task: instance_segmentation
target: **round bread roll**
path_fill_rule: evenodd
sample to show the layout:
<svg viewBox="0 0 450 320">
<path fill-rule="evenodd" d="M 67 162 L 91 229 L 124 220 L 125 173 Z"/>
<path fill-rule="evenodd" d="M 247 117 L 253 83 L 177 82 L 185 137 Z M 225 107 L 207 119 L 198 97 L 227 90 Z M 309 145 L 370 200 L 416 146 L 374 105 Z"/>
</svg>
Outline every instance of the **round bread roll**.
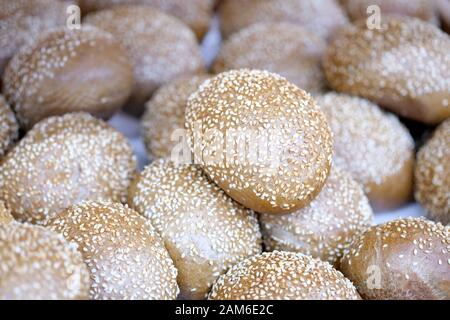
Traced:
<svg viewBox="0 0 450 320">
<path fill-rule="evenodd" d="M 0 77 L 3 72 L 4 68 L 9 60 L 18 50 L 23 45 L 31 42 L 44 31 L 60 26 L 64 26 L 67 18 L 66 9 L 68 5 L 73 4 L 70 2 L 63 2 L 56 0 L 0 0 Z"/>
<path fill-rule="evenodd" d="M 10 212 L 5 206 L 3 201 L 0 201 L 0 225 L 3 224 L 9 223 L 14 221 L 14 219 Z"/>
<path fill-rule="evenodd" d="M 334 135 L 334 161 L 336 165 L 352 174 L 355 179 L 362 184 L 367 195 L 372 205 L 376 211 L 392 209 L 400 206 L 412 198 L 413 184 L 414 142 L 409 132 L 394 115 L 383 112 L 378 106 L 364 99 L 336 93 L 329 93 L 317 98 L 318 104 L 326 115 Z"/>
<path fill-rule="evenodd" d="M 119 6 L 90 14 L 83 21 L 95 25 L 113 34 L 126 48 L 131 59 L 134 69 L 135 84 L 130 103 L 136 110 L 130 109 L 137 113 L 158 87 L 180 76 L 198 73 L 204 71 L 204 67 L 199 46 L 194 34 L 189 28 L 176 18 L 166 15 L 148 6 Z"/>
<path fill-rule="evenodd" d="M 148 219 L 162 237 L 166 246 L 179 272 L 178 281 L 183 299 L 204 299 L 209 291 L 213 282 L 230 267 L 244 259 L 261 252 L 261 234 L 256 216 L 252 211 L 245 208 L 235 202 L 205 176 L 201 169 L 194 165 L 175 165 L 172 161 L 159 159 L 148 166 L 133 183 L 129 195 L 129 204 Z"/>
<path fill-rule="evenodd" d="M 252 257 L 241 262 L 234 266 L 225 274 L 218 278 L 209 295 L 209 299 L 214 300 L 360 300 L 359 295 L 352 283 L 328 263 L 299 253 L 275 251 L 270 253 L 266 252 Z"/>
<path fill-rule="evenodd" d="M 210 22 L 212 18 L 214 6 L 214 0 L 191 0 L 187 1 L 173 0 L 80 0 L 80 3 L 83 13 L 109 8 L 114 5 L 134 4 L 135 5 L 139 4 L 151 6 L 166 13 L 174 16 L 178 18 L 190 27 L 195 33 L 198 39 L 202 39 L 208 30 Z"/>
<path fill-rule="evenodd" d="M 419 151 L 417 157 L 417 163 L 415 169 L 415 197 L 420 204 L 425 208 L 429 217 L 433 220 L 442 222 L 444 224 L 450 224 L 450 119 L 447 120 L 438 127 L 433 136 Z"/>
<path fill-rule="evenodd" d="M 435 223 L 422 218 L 404 218 L 378 225 L 370 228 L 356 241 L 352 245 L 350 249 L 341 260 L 341 270 L 355 285 L 364 299 L 410 299 L 414 300 L 421 299 L 450 299 L 450 229 L 439 223 Z"/>
<path fill-rule="evenodd" d="M 319 193 L 329 173 L 332 155 L 332 143 L 331 132 L 324 115 L 309 94 L 290 83 L 283 77 L 264 71 L 241 69 L 222 73 L 204 83 L 189 99 L 186 114 L 187 134 L 197 161 L 213 181 L 235 200 L 247 207 L 261 213 L 288 213 L 305 206 Z"/>
<path fill-rule="evenodd" d="M 63 114 L 78 111 L 84 111 L 103 118 L 109 118 L 129 99 L 133 85 L 133 72 L 126 51 L 110 34 L 90 26 L 86 26 L 79 30 L 71 30 L 63 28 L 49 32 L 30 45 L 24 47 L 14 57 L 5 69 L 3 88 L 5 96 L 16 113 L 21 126 L 29 128 L 39 121 L 50 116 Z"/>
<path fill-rule="evenodd" d="M 334 166 L 321 192 L 308 206 L 290 214 L 282 215 L 259 214 L 265 247 L 268 251 L 277 250 L 300 252 L 328 262 L 337 268 L 344 252 L 356 238 L 372 224 L 373 217 L 372 210 L 361 186 L 347 173 Z"/>
<path fill-rule="evenodd" d="M 11 148 L 13 144 L 18 138 L 18 133 L 19 129 L 17 121 L 13 112 L 8 105 L 3 97 L 0 94 L 0 158 L 5 155 L 6 152 Z"/>
<path fill-rule="evenodd" d="M 50 300 L 87 299 L 89 291 L 89 273 L 80 253 L 74 243 L 67 242 L 62 236 L 42 227 L 27 224 L 12 223 L 8 224 L 0 224 L 0 300 Z"/>
<path fill-rule="evenodd" d="M 372 12 L 367 13 L 368 7 L 375 5 L 380 8 L 381 19 L 384 14 L 392 14 L 415 17 L 428 22 L 437 23 L 437 19 L 434 8 L 433 1 L 427 0 L 340 0 L 341 4 L 348 14 L 351 20 L 356 20 L 369 17 L 374 13 Z"/>
<path fill-rule="evenodd" d="M 127 189 L 136 170 L 136 161 L 131 147 L 124 136 L 105 123 L 85 113 L 75 113 L 46 119 L 34 126 L 12 151 L 7 154 L 0 165 L 0 200 L 4 201 L 16 219 L 20 221 L 42 224 L 52 215 L 70 206 L 85 200 L 108 199 L 125 202 L 127 197 Z"/>
<path fill-rule="evenodd" d="M 365 20 L 340 32 L 328 48 L 325 58 L 324 65 L 325 73 L 330 85 L 338 91 L 367 98 L 400 115 L 409 118 L 428 124 L 438 124 L 450 116 L 450 45 L 450 37 L 434 26 L 414 18 L 384 17 L 381 29 L 368 30 Z"/>
<path fill-rule="evenodd" d="M 248 0 L 244 1 L 238 0 L 221 0 L 219 6 L 219 10 L 222 34 L 226 37 L 239 30 L 258 22 L 289 22 L 301 25 L 310 31 L 325 39 L 329 38 L 338 28 L 348 24 L 348 19 L 336 0 Z"/>
<path fill-rule="evenodd" d="M 86 202 L 69 208 L 48 221 L 47 227 L 61 234 L 68 240 L 77 243 L 90 272 L 91 281 L 90 298 L 96 300 L 125 299 L 162 300 L 175 299 L 179 291 L 176 281 L 177 271 L 160 237 L 150 223 L 133 210 L 120 203 L 103 202 Z"/>
<path fill-rule="evenodd" d="M 255 24 L 232 35 L 223 45 L 213 67 L 213 72 L 218 73 L 233 69 L 248 68 L 266 70 L 280 74 L 299 87 L 309 92 L 319 92 L 325 88 L 325 79 L 321 65 L 323 56 L 325 52 L 326 44 L 324 40 L 300 26 L 289 23 L 262 23 Z"/>
<path fill-rule="evenodd" d="M 146 105 L 146 111 L 141 119 L 142 134 L 148 154 L 150 158 L 159 158 L 170 157 L 175 148 L 180 142 L 178 138 L 177 130 L 184 130 L 185 116 L 185 110 L 189 96 L 198 89 L 201 84 L 211 76 L 207 75 L 194 75 L 196 76 L 182 77 L 164 85 L 155 92 L 151 99 Z M 184 140 L 181 142 L 185 142 L 185 136 Z"/>
</svg>

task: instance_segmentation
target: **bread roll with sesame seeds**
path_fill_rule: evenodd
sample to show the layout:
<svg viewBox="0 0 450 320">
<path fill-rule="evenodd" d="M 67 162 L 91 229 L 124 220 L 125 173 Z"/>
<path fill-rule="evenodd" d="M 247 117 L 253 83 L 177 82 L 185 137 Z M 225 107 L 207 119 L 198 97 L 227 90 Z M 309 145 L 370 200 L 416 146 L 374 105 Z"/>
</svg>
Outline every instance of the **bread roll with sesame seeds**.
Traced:
<svg viewBox="0 0 450 320">
<path fill-rule="evenodd" d="M 264 71 L 241 69 L 222 73 L 202 84 L 199 90 L 190 96 L 186 112 L 186 124 L 188 139 L 193 150 L 196 162 L 201 164 L 208 176 L 236 201 L 253 210 L 263 213 L 288 213 L 305 206 L 320 192 L 328 175 L 332 156 L 332 143 L 331 132 L 324 115 L 310 95 L 278 75 Z"/>
<path fill-rule="evenodd" d="M 205 299 L 215 279 L 233 265 L 246 258 L 261 252 L 261 235 L 257 219 L 254 213 L 235 202 L 205 176 L 201 169 L 194 165 L 175 165 L 172 161 L 159 159 L 146 168 L 132 184 L 129 195 L 129 202 L 132 207 L 149 219 L 161 236 L 179 272 L 178 281 L 181 291 L 180 298 L 187 299 Z"/>
<path fill-rule="evenodd" d="M 425 208 L 430 219 L 441 222 L 445 225 L 450 224 L 450 119 L 442 123 L 436 130 L 432 137 L 419 151 L 417 157 L 417 163 L 415 169 L 415 197 L 420 204 Z"/>
<path fill-rule="evenodd" d="M 358 20 L 362 18 L 367 18 L 373 14 L 373 12 L 369 13 L 367 11 L 368 7 L 375 5 L 379 7 L 381 11 L 380 12 L 383 19 L 383 15 L 392 14 L 415 17 L 425 21 L 437 24 L 437 18 L 435 13 L 433 1 L 427 0 L 340 0 L 341 4 L 348 14 L 351 20 Z"/>
<path fill-rule="evenodd" d="M 160 237 L 150 223 L 133 210 L 119 203 L 101 201 L 99 202 L 85 202 L 67 209 L 48 221 L 47 227 L 61 234 L 68 240 L 77 243 L 89 270 L 91 279 L 90 298 L 97 300 L 125 299 L 138 300 L 162 300 L 175 299 L 179 291 L 176 281 L 177 271 Z"/>
<path fill-rule="evenodd" d="M 6 152 L 12 147 L 13 143 L 17 140 L 19 131 L 19 127 L 17 121 L 13 112 L 5 101 L 4 97 L 0 95 L 0 158 L 5 155 Z"/>
<path fill-rule="evenodd" d="M 2 75 L 4 68 L 11 57 L 18 51 L 20 47 L 35 40 L 35 38 L 45 31 L 57 27 L 65 25 L 67 16 L 66 11 L 67 6 L 73 4 L 73 1 L 67 2 L 63 2 L 55 0 L 0 0 L 0 76 Z"/>
<path fill-rule="evenodd" d="M 208 30 L 210 22 L 212 18 L 214 6 L 214 0 L 191 0 L 187 1 L 173 0 L 80 0 L 80 4 L 84 13 L 108 8 L 114 5 L 138 5 L 138 4 L 151 6 L 161 11 L 176 17 L 189 26 L 195 33 L 198 39 L 202 39 Z"/>
<path fill-rule="evenodd" d="M 204 67 L 199 46 L 193 33 L 186 25 L 174 17 L 165 14 L 148 6 L 119 6 L 89 14 L 83 22 L 95 25 L 113 34 L 126 48 L 134 68 L 135 84 L 130 103 L 130 110 L 135 113 L 142 113 L 144 103 L 148 101 L 153 92 L 160 86 L 180 76 L 196 74 L 204 71 Z"/>
<path fill-rule="evenodd" d="M 387 17 L 382 18 L 382 28 L 369 30 L 366 25 L 365 20 L 343 30 L 338 34 L 328 48 L 324 61 L 324 67 L 325 73 L 331 87 L 338 91 L 367 98 L 377 103 L 383 107 L 405 117 L 429 124 L 438 124 L 450 116 L 450 44 L 450 37 L 434 26 L 415 18 L 397 17 Z"/>
<path fill-rule="evenodd" d="M 176 130 L 183 130 L 185 121 L 185 112 L 187 101 L 190 95 L 197 90 L 202 83 L 210 77 L 209 75 L 196 75 L 192 76 L 182 77 L 162 86 L 155 92 L 150 101 L 146 103 L 146 110 L 141 121 L 142 134 L 145 144 L 147 152 L 150 158 L 159 158 L 170 157 L 175 148 L 180 142 L 179 136 Z"/>
<path fill-rule="evenodd" d="M 341 271 L 353 282 L 364 299 L 409 299 L 414 300 L 423 299 L 427 300 L 434 299 L 450 300 L 450 229 L 439 223 L 435 223 L 422 218 L 405 218 L 392 221 L 379 225 L 370 228 L 356 241 L 352 245 L 341 261 Z"/>
<path fill-rule="evenodd" d="M 282 215 L 259 214 L 266 251 L 283 250 L 303 253 L 328 262 L 337 268 L 345 249 L 347 249 L 351 243 L 355 239 L 372 224 L 373 217 L 372 210 L 361 186 L 346 172 L 334 166 L 320 194 L 307 206 L 293 213 Z"/>
<path fill-rule="evenodd" d="M 52 215 L 74 204 L 87 200 L 108 199 L 125 202 L 130 181 L 135 173 L 136 169 L 136 160 L 131 147 L 124 136 L 102 121 L 94 118 L 86 113 L 75 113 L 62 116 L 52 117 L 42 121 L 34 126 L 12 151 L 7 154 L 0 165 L 0 200 L 4 201 L 16 219 L 20 221 L 41 224 Z"/>
<path fill-rule="evenodd" d="M 5 206 L 3 201 L 0 201 L 0 225 L 3 224 L 9 223 L 14 221 L 14 219 L 12 216 L 10 212 Z"/>
<path fill-rule="evenodd" d="M 89 26 L 84 26 L 79 30 L 72 30 L 61 28 L 47 33 L 31 44 L 22 48 L 13 58 L 8 65 L 4 74 L 3 91 L 7 99 L 16 113 L 21 126 L 29 129 L 36 123 L 46 117 L 79 111 L 88 112 L 96 116 L 107 119 L 113 115 L 129 98 L 133 84 L 133 75 L 132 68 L 125 50 L 111 35 L 99 29 Z"/>
<path fill-rule="evenodd" d="M 351 282 L 328 263 L 300 253 L 273 251 L 254 256 L 235 265 L 215 282 L 209 296 L 210 300 L 360 300 L 360 296 Z"/>
<path fill-rule="evenodd" d="M 326 42 L 315 34 L 298 25 L 290 23 L 258 23 L 250 26 L 232 35 L 223 45 L 213 65 L 213 72 L 218 73 L 233 69 L 248 68 L 266 70 L 280 74 L 299 87 L 309 92 L 318 92 L 325 89 L 325 79 L 321 65 L 326 46 Z"/>
<path fill-rule="evenodd" d="M 348 24 L 348 20 L 345 14 L 339 5 L 335 0 L 248 0 L 244 1 L 238 0 L 222 0 L 219 5 L 219 11 L 221 26 L 221 30 L 225 38 L 238 31 L 253 24 L 260 22 L 289 22 L 301 25 L 310 31 L 325 39 L 329 38 L 338 28 Z"/>
<path fill-rule="evenodd" d="M 0 300 L 58 300 L 87 299 L 89 291 L 89 273 L 76 244 L 68 242 L 60 235 L 42 227 L 27 224 L 12 223 L 0 225 L 0 271 Z"/>
<path fill-rule="evenodd" d="M 329 93 L 317 98 L 318 104 L 326 115 L 333 133 L 334 151 L 334 161 L 336 165 L 352 174 L 355 179 L 362 184 L 371 204 L 376 211 L 392 209 L 400 206 L 412 198 L 414 155 L 414 142 L 409 132 L 394 115 L 384 112 L 376 105 L 364 99 L 336 93 Z"/>
</svg>

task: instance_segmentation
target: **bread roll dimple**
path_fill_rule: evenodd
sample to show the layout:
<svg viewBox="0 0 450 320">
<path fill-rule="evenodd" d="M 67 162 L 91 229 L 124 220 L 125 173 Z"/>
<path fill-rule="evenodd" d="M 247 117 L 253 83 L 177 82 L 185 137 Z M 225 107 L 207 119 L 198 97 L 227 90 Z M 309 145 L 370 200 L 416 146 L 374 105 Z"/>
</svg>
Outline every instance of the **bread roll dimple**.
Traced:
<svg viewBox="0 0 450 320">
<path fill-rule="evenodd" d="M 325 56 L 324 67 L 325 73 L 331 87 L 338 91 L 367 98 L 392 111 L 402 116 L 429 124 L 438 124 L 450 116 L 450 44 L 450 37 L 435 26 L 415 18 L 399 17 L 385 17 L 382 21 L 382 28 L 371 30 L 367 28 L 365 20 L 348 27 L 337 34 L 329 47 Z"/>
</svg>

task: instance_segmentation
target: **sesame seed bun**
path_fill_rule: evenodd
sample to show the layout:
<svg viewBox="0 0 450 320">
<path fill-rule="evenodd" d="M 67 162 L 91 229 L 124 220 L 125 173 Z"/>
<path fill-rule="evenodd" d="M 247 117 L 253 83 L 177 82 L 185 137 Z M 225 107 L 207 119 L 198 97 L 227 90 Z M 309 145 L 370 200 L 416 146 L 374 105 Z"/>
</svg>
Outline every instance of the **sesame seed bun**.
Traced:
<svg viewBox="0 0 450 320">
<path fill-rule="evenodd" d="M 0 225 L 3 224 L 9 223 L 14 221 L 14 219 L 10 212 L 5 206 L 3 201 L 0 201 Z"/>
<path fill-rule="evenodd" d="M 204 71 L 204 67 L 199 46 L 193 32 L 185 25 L 175 17 L 169 16 L 148 6 L 118 6 L 93 13 L 86 16 L 83 22 L 92 24 L 113 34 L 126 48 L 134 68 L 135 84 L 131 99 L 130 104 L 136 107 L 134 111 L 142 110 L 143 105 L 158 87 L 180 76 L 194 74 Z"/>
<path fill-rule="evenodd" d="M 321 61 L 326 49 L 325 41 L 306 29 L 298 25 L 290 23 L 262 23 L 252 25 L 232 35 L 223 45 L 213 67 L 213 72 L 218 73 L 233 69 L 248 68 L 265 70 L 279 74 L 301 88 L 309 92 L 319 92 L 325 88 L 325 77 L 322 70 Z"/>
<path fill-rule="evenodd" d="M 130 205 L 147 218 L 161 235 L 168 250 L 179 272 L 178 281 L 181 291 L 180 297 L 184 299 L 204 299 L 216 278 L 237 262 L 261 252 L 261 236 L 257 219 L 254 213 L 235 202 L 205 176 L 201 169 L 194 165 L 175 165 L 172 161 L 160 159 L 147 166 L 130 188 L 129 201 Z"/>
<path fill-rule="evenodd" d="M 226 274 L 221 276 L 215 283 L 209 295 L 209 299 L 214 300 L 359 300 L 360 298 L 354 286 L 338 271 L 333 268 L 329 263 L 298 253 L 275 251 L 254 256 L 239 263 L 231 268 Z"/>
<path fill-rule="evenodd" d="M 429 217 L 433 220 L 442 222 L 444 224 L 450 224 L 450 160 L 450 118 L 440 125 L 436 130 L 433 136 L 419 151 L 417 157 L 417 164 L 415 168 L 415 197 L 425 208 Z"/>
<path fill-rule="evenodd" d="M 45 31 L 56 27 L 65 25 L 67 16 L 65 8 L 73 2 L 63 2 L 56 0 L 0 0 L 0 76 L 2 75 L 4 68 L 11 57 L 18 51 L 20 47 L 35 40 L 35 38 Z"/>
<path fill-rule="evenodd" d="M 332 148 L 331 133 L 325 117 L 309 94 L 290 83 L 283 77 L 264 71 L 242 69 L 222 73 L 202 84 L 199 90 L 190 96 L 186 112 L 186 126 L 188 135 L 196 157 L 209 177 L 236 201 L 253 210 L 263 213 L 285 213 L 294 211 L 307 205 L 320 191 L 328 175 L 332 156 Z M 218 150 L 215 142 L 207 139 L 211 133 L 217 138 L 223 137 L 224 142 Z M 203 144 L 195 143 L 199 135 L 203 135 Z M 240 150 L 242 147 L 246 149 L 242 158 Z"/>
<path fill-rule="evenodd" d="M 171 156 L 174 147 L 179 144 L 178 140 L 173 141 L 172 135 L 179 129 L 184 129 L 186 104 L 190 95 L 197 90 L 202 83 L 210 77 L 209 75 L 194 75 L 180 78 L 160 87 L 154 94 L 151 99 L 146 105 L 146 111 L 141 119 L 142 134 L 145 144 L 147 152 L 150 158 L 162 158 Z"/>
<path fill-rule="evenodd" d="M 191 0 L 187 1 L 173 0 L 80 0 L 80 5 L 82 9 L 83 13 L 109 8 L 114 5 L 137 4 L 147 5 L 166 13 L 175 16 L 189 26 L 195 33 L 198 39 L 202 39 L 208 30 L 210 22 L 212 18 L 214 5 L 214 0 Z"/>
<path fill-rule="evenodd" d="M 341 4 L 348 14 L 351 20 L 357 20 L 363 18 L 367 18 L 370 14 L 366 13 L 369 6 L 377 5 L 381 10 L 381 15 L 392 14 L 415 17 L 428 22 L 437 24 L 437 19 L 432 1 L 428 0 L 340 0 Z"/>
<path fill-rule="evenodd" d="M 338 91 L 367 98 L 392 111 L 402 116 L 429 124 L 438 124 L 450 116 L 450 57 L 448 53 L 450 49 L 450 37 L 434 26 L 414 18 L 386 17 L 382 21 L 382 29 L 369 30 L 363 20 L 341 31 L 334 39 L 329 47 L 325 56 L 324 67 L 327 78 L 331 87 Z"/>
<path fill-rule="evenodd" d="M 88 267 L 91 279 L 90 298 L 97 300 L 124 299 L 152 299 L 166 300 L 176 298 L 179 290 L 176 281 L 177 272 L 160 237 L 150 223 L 133 210 L 119 203 L 100 201 L 102 202 L 85 202 L 67 209 L 48 221 L 47 226 L 51 229 L 61 234 L 68 240 L 78 244 L 84 260 Z"/>
<path fill-rule="evenodd" d="M 23 222 L 42 223 L 50 216 L 69 206 L 85 200 L 106 199 L 125 202 L 130 181 L 136 170 L 136 161 L 131 147 L 124 136 L 102 121 L 84 113 L 75 113 L 62 116 L 48 118 L 34 126 L 12 151 L 7 154 L 0 165 L 0 200 L 4 201 L 16 219 Z"/>
<path fill-rule="evenodd" d="M 343 11 L 335 0 L 267 0 L 263 1 L 257 0 L 221 0 L 219 6 L 219 12 L 221 19 L 221 29 L 224 36 L 228 37 L 233 33 L 258 22 L 288 22 L 298 24 L 310 31 L 325 39 L 330 37 L 337 29 L 344 25 L 348 24 L 348 19 Z"/>
<path fill-rule="evenodd" d="M 317 98 L 318 104 L 326 115 L 334 135 L 334 160 L 337 165 L 353 175 L 356 180 L 361 183 L 374 209 L 378 211 L 397 208 L 412 198 L 414 154 L 414 142 L 409 132 L 394 115 L 384 112 L 376 105 L 364 99 L 336 93 L 330 93 Z"/>
<path fill-rule="evenodd" d="M 8 105 L 3 97 L 0 94 L 0 158 L 5 155 L 6 152 L 12 147 L 13 143 L 17 140 L 18 136 L 19 127 L 17 121 L 13 112 Z"/>
<path fill-rule="evenodd" d="M 450 257 L 449 253 L 450 239 L 449 228 L 422 218 L 405 218 L 378 225 L 370 228 L 356 241 L 352 245 L 341 261 L 341 271 L 355 284 L 363 299 L 450 299 Z"/>
<path fill-rule="evenodd" d="M 99 29 L 85 25 L 81 30 L 71 30 L 63 28 L 48 32 L 30 45 L 23 47 L 13 58 L 6 68 L 4 76 L 3 89 L 5 96 L 16 113 L 21 126 L 29 129 L 37 122 L 50 116 L 59 115 L 72 112 L 83 111 L 105 119 L 111 117 L 129 98 L 133 84 L 133 75 L 126 51 L 111 35 Z"/>
<path fill-rule="evenodd" d="M 282 215 L 259 214 L 264 239 L 265 247 L 268 251 L 277 250 L 283 250 L 303 253 L 328 262 L 337 268 L 344 251 L 358 235 L 371 225 L 373 217 L 372 210 L 361 186 L 347 173 L 334 166 L 321 192 L 309 205 L 293 213 Z"/>
<path fill-rule="evenodd" d="M 68 242 L 61 236 L 43 227 L 26 224 L 12 223 L 0 225 L 0 271 L 0 300 L 7 300 L 48 300 L 87 299 L 89 290 L 89 274 L 76 245 Z"/>
</svg>

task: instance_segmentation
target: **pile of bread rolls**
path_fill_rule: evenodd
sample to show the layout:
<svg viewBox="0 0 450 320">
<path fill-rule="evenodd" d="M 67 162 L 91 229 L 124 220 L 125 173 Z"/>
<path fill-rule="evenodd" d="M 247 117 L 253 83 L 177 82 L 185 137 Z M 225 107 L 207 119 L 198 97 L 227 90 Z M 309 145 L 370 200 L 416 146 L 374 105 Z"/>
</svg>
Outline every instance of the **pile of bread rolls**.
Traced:
<svg viewBox="0 0 450 320">
<path fill-rule="evenodd" d="M 355 299 L 450 299 L 450 35 L 450 3 L 446 0 L 371 1 L 335 0 L 130 0 L 0 0 L 0 299 L 210 299 L 214 300 Z M 149 161 L 141 173 L 128 138 L 105 122 L 120 110 L 138 118 Z M 208 67 L 201 54 L 201 43 L 213 19 L 218 19 L 223 42 L 215 61 Z M 376 225 L 373 219 L 377 212 L 399 208 L 415 199 L 425 209 L 426 217 L 402 218 Z M 72 8 L 80 8 L 81 26 L 67 23 Z M 367 22 L 379 13 L 379 26 Z M 233 136 L 233 132 L 247 132 L 250 136 Z"/>
</svg>

